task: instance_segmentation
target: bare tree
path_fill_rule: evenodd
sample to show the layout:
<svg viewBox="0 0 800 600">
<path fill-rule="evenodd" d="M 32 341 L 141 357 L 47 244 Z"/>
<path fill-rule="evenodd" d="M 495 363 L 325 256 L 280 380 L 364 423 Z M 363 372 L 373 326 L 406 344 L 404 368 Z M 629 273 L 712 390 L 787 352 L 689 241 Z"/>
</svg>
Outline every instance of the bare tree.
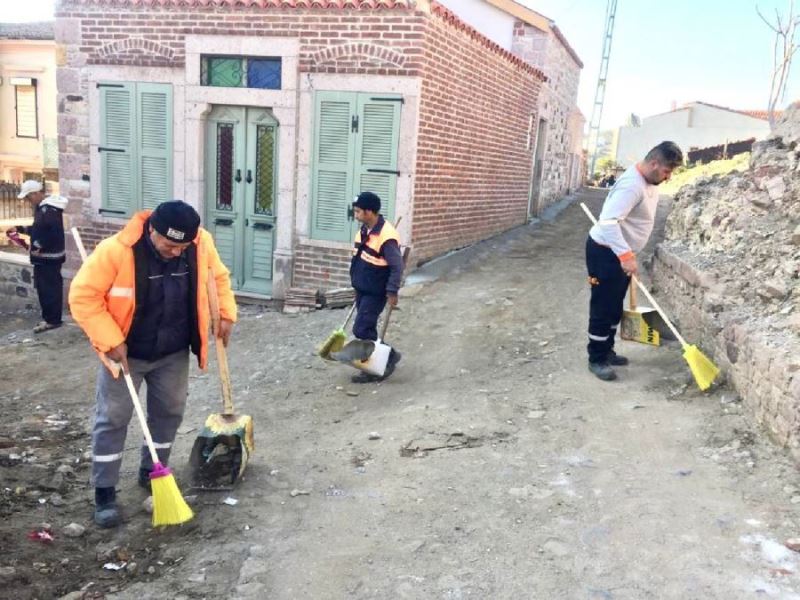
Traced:
<svg viewBox="0 0 800 600">
<path fill-rule="evenodd" d="M 795 36 L 800 17 L 795 15 L 795 0 L 789 1 L 788 15 L 783 16 L 776 7 L 775 12 L 775 21 L 769 21 L 756 6 L 756 12 L 762 20 L 775 34 L 773 53 L 773 68 L 768 105 L 768 119 L 771 130 L 775 129 L 775 110 L 778 103 L 784 100 L 793 58 L 799 46 L 795 41 Z"/>
</svg>

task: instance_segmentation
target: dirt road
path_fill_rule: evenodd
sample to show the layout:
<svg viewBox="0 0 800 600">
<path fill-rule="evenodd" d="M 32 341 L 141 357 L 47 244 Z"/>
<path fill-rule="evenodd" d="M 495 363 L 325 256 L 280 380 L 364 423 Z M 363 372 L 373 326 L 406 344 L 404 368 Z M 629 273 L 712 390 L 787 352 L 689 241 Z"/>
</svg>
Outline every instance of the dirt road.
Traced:
<svg viewBox="0 0 800 600">
<path fill-rule="evenodd" d="M 244 483 L 232 493 L 198 495 L 194 522 L 165 532 L 152 531 L 140 506 L 145 495 L 133 485 L 139 432 L 132 425 L 120 498 L 126 508 L 127 526 L 116 532 L 101 532 L 91 526 L 86 452 L 96 364 L 75 327 L 24 343 L 34 315 L 8 316 L 0 326 L 0 401 L 5 419 L 0 436 L 0 473 L 2 477 L 0 582 L 18 598 L 50 598 L 85 588 L 86 597 L 294 599 L 389 598 L 683 599 L 800 598 L 800 557 L 782 544 L 800 533 L 800 480 L 791 461 L 748 426 L 734 393 L 722 388 L 704 396 L 693 387 L 678 350 L 625 344 L 617 349 L 633 360 L 616 383 L 601 383 L 587 371 L 584 346 L 588 293 L 582 257 L 587 223 L 574 204 L 554 221 L 520 229 L 475 251 L 473 260 L 402 300 L 389 337 L 405 355 L 395 375 L 384 384 L 356 387 L 345 367 L 326 364 L 313 356 L 313 347 L 343 316 L 339 310 L 292 317 L 248 307 L 235 331 L 230 360 L 238 409 L 255 417 L 257 452 Z M 173 457 L 183 463 L 204 416 L 218 406 L 217 377 L 192 371 L 190 404 Z M 45 520 L 57 535 L 50 545 L 27 540 L 26 533 Z M 62 527 L 73 521 L 87 528 L 82 536 L 66 538 Z M 587 191 L 583 196 L 597 210 L 602 196 Z M 8 445 L 27 455 L 24 462 L 9 458 Z M 117 572 L 102 568 L 107 562 L 127 565 Z M 55 468 L 61 463 L 69 467 L 59 480 Z M 234 507 L 221 503 L 229 495 L 239 501 Z"/>
</svg>

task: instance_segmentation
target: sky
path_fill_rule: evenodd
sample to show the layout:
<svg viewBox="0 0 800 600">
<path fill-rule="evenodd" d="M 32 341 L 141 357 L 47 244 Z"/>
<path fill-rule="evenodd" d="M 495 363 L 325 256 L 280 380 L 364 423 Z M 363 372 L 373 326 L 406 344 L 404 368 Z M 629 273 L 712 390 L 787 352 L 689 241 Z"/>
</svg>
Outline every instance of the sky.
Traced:
<svg viewBox="0 0 800 600">
<path fill-rule="evenodd" d="M 702 101 L 738 109 L 766 109 L 772 69 L 772 51 L 774 35 L 757 16 L 756 5 L 766 15 L 773 15 L 776 8 L 786 11 L 791 0 L 618 0 L 617 15 L 612 44 L 601 128 L 612 128 L 623 124 L 631 113 L 646 116 L 668 111 L 674 101 L 679 105 L 694 101 Z M 578 104 L 588 121 L 591 117 L 601 57 L 607 0 L 516 0 L 554 20 L 584 63 L 580 84 Z M 0 21 L 26 21 L 52 19 L 55 0 L 0 0 Z M 798 57 L 787 91 L 785 104 L 800 97 L 800 55 Z"/>
</svg>

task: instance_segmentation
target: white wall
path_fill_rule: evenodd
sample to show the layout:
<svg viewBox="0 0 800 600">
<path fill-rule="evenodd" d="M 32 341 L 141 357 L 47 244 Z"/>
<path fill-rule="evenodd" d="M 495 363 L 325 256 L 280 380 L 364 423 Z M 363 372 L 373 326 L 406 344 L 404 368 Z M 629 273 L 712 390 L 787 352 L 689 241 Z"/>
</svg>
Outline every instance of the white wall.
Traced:
<svg viewBox="0 0 800 600">
<path fill-rule="evenodd" d="M 616 156 L 616 162 L 626 167 L 641 159 L 652 147 L 665 140 L 675 141 L 686 155 L 690 148 L 702 148 L 751 138 L 764 139 L 769 133 L 769 126 L 767 121 L 732 111 L 701 104 L 694 104 L 686 108 L 645 118 L 641 127 L 632 127 L 626 126 L 620 128 Z"/>
<path fill-rule="evenodd" d="M 512 47 L 515 18 L 502 10 L 490 5 L 483 0 L 439 0 L 440 4 L 445 6 L 467 23 L 506 50 L 511 51 Z"/>
</svg>

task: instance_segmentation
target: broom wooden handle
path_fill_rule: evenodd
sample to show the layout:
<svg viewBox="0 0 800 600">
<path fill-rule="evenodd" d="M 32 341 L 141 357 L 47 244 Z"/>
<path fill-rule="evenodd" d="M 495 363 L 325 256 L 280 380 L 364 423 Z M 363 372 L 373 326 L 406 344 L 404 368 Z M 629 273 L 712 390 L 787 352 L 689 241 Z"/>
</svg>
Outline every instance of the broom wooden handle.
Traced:
<svg viewBox="0 0 800 600">
<path fill-rule="evenodd" d="M 635 283 L 645 295 L 651 304 L 657 311 L 680 343 L 685 348 L 688 344 L 678 331 L 652 296 L 648 290 L 636 276 L 632 275 L 631 277 L 632 283 Z M 593 224 L 597 224 L 597 220 L 588 208 L 584 203 L 580 203 L 581 207 Z"/>
<path fill-rule="evenodd" d="M 346 328 L 354 313 L 356 308 L 356 302 L 354 301 L 350 308 L 344 321 L 341 328 L 343 330 Z"/>
<path fill-rule="evenodd" d="M 97 353 L 102 363 L 111 373 L 114 379 L 118 379 L 120 373 L 122 368 L 120 364 L 111 360 L 103 353 L 98 351 Z M 83 263 L 87 261 L 88 255 L 77 227 L 72 227 L 70 231 L 73 236 L 75 242 Z"/>
<path fill-rule="evenodd" d="M 636 286 L 632 281 L 629 287 L 629 308 L 631 311 L 635 311 L 637 306 L 637 299 Z"/>
<path fill-rule="evenodd" d="M 219 301 L 215 279 L 211 267 L 208 271 L 207 289 L 212 326 L 212 334 L 215 339 L 218 366 L 222 389 L 223 403 L 223 415 L 234 415 L 234 410 L 229 369 L 228 365 L 226 348 L 222 339 L 219 335 L 220 327 Z"/>
<path fill-rule="evenodd" d="M 152 461 L 154 465 L 160 462 L 149 430 L 145 416 L 142 409 L 138 394 L 136 390 L 130 374 L 128 371 L 123 370 L 123 375 L 132 401 L 140 423 Z"/>
</svg>

